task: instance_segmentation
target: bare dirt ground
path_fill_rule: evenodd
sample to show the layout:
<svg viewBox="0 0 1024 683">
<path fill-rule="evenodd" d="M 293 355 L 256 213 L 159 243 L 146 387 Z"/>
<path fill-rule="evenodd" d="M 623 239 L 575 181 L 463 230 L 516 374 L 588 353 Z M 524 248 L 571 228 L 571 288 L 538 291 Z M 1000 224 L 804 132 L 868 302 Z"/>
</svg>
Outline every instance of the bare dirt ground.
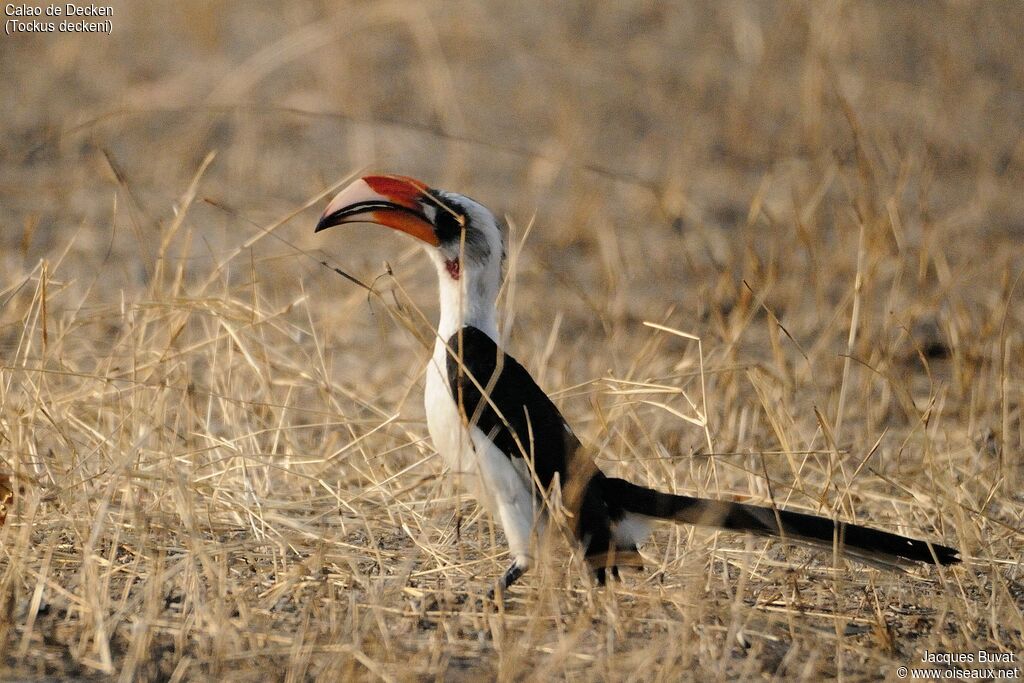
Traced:
<svg viewBox="0 0 1024 683">
<path fill-rule="evenodd" d="M 0 467 L 11 492 L 0 537 L 0 679 L 461 680 L 893 679 L 931 653 L 972 654 L 954 669 L 981 670 L 978 651 L 1012 653 L 1019 661 L 994 667 L 1018 674 L 1022 654 L 1021 500 L 1024 392 L 1024 10 L 1018 2 L 604 2 L 528 3 L 433 1 L 247 3 L 116 3 L 108 35 L 28 34 L 0 36 L 0 241 Z M 497 605 L 477 603 L 506 564 L 500 530 L 448 482 L 422 422 L 422 374 L 436 301 L 431 267 L 408 240 L 367 226 L 311 234 L 325 193 L 362 170 L 401 172 L 477 198 L 511 221 L 514 271 L 502 301 L 510 349 L 553 396 L 607 471 L 667 489 L 781 504 L 960 546 L 963 566 L 889 573 L 770 542 L 666 527 L 643 549 L 647 567 L 602 590 L 594 586 L 570 546 L 550 538 L 552 553 Z M 373 297 L 316 262 L 322 258 L 376 287 Z M 645 321 L 700 337 L 700 345 Z"/>
</svg>

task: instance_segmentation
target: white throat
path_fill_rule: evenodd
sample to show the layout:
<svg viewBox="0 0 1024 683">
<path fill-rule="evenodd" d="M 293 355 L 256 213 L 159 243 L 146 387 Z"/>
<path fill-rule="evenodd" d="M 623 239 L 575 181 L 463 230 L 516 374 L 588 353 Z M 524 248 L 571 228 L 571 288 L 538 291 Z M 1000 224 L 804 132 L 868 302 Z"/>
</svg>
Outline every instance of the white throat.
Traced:
<svg viewBox="0 0 1024 683">
<path fill-rule="evenodd" d="M 445 342 L 460 329 L 466 326 L 475 326 L 498 343 L 496 300 L 500 283 L 500 274 L 489 272 L 483 267 L 474 265 L 462 267 L 457 279 L 450 273 L 442 255 L 434 251 L 431 256 L 437 267 L 439 286 L 440 316 L 438 327 L 439 341 Z"/>
</svg>

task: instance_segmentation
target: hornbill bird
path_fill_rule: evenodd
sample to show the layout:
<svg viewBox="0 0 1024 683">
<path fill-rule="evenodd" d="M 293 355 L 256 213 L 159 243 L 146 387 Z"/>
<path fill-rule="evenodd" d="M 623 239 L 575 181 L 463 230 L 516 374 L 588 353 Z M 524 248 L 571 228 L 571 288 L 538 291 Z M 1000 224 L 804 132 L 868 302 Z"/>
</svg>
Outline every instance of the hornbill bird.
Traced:
<svg viewBox="0 0 1024 683">
<path fill-rule="evenodd" d="M 956 548 L 813 515 L 767 507 L 665 493 L 604 474 L 551 401 L 521 364 L 500 347 L 496 306 L 505 257 L 504 227 L 486 207 L 463 195 L 434 189 L 414 179 L 396 175 L 370 175 L 354 181 L 333 198 L 318 221 L 316 232 L 341 224 L 368 222 L 396 229 L 420 240 L 437 269 L 440 293 L 440 318 L 433 353 L 426 372 L 425 405 L 428 429 L 434 445 L 463 485 L 493 514 L 503 528 L 513 562 L 497 585 L 503 590 L 519 578 L 531 563 L 530 537 L 547 522 L 551 492 L 557 487 L 572 530 L 600 584 L 618 564 L 636 564 L 636 545 L 645 539 L 652 521 L 667 520 L 779 538 L 786 542 L 817 546 L 872 564 L 888 566 L 917 562 L 947 565 L 960 562 Z"/>
</svg>

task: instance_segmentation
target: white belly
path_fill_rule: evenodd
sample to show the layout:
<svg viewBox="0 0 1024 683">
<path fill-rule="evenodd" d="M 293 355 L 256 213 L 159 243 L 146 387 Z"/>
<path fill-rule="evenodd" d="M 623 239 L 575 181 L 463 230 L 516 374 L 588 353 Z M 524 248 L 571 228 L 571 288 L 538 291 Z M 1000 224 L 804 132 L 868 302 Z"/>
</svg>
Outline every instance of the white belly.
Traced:
<svg viewBox="0 0 1024 683">
<path fill-rule="evenodd" d="M 468 430 L 447 385 L 444 349 L 442 345 L 428 363 L 425 392 L 425 409 L 429 433 L 436 450 L 441 454 L 457 485 L 475 497 L 500 523 L 508 540 L 511 552 L 517 563 L 525 568 L 529 563 L 529 546 L 531 530 L 540 519 L 541 506 L 536 502 L 525 462 L 520 458 L 509 459 L 475 425 Z"/>
</svg>

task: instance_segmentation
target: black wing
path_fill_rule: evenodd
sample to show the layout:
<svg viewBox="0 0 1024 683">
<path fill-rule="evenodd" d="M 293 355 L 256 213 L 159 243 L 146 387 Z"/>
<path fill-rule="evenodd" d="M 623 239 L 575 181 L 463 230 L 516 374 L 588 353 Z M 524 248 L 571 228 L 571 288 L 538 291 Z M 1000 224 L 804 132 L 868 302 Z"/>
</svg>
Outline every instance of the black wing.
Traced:
<svg viewBox="0 0 1024 683">
<path fill-rule="evenodd" d="M 545 489 L 550 485 L 555 473 L 559 473 L 564 485 L 567 462 L 580 444 L 557 408 L 523 367 L 512 357 L 504 353 L 488 335 L 475 327 L 466 326 L 447 341 L 451 352 L 447 359 L 447 377 L 452 394 L 464 418 L 490 437 L 501 451 L 510 458 L 525 457 L 532 460 L 537 477 Z M 481 388 L 486 391 L 489 399 L 484 397 Z"/>
</svg>

